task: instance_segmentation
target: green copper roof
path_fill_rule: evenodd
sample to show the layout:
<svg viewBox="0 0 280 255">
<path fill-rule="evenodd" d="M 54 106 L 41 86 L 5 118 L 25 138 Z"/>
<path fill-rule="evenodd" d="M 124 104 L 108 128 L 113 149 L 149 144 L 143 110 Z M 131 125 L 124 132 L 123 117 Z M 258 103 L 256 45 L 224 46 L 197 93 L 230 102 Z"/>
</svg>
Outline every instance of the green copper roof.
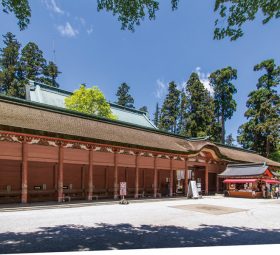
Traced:
<svg viewBox="0 0 280 255">
<path fill-rule="evenodd" d="M 30 81 L 29 94 L 27 97 L 33 102 L 37 102 L 57 107 L 65 108 L 64 99 L 72 94 L 72 92 L 56 88 L 43 84 L 36 82 Z M 157 129 L 157 127 L 152 123 L 144 112 L 135 109 L 131 109 L 126 107 L 120 106 L 116 104 L 110 103 L 112 113 L 118 117 L 118 120 L 125 122 L 142 126 Z"/>
</svg>

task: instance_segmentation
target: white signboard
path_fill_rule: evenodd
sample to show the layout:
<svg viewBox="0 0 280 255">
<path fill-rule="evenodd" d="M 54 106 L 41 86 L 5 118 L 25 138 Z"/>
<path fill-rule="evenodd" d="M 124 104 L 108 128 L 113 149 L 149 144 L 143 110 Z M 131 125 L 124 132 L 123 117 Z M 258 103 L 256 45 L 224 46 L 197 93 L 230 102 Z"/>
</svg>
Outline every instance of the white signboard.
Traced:
<svg viewBox="0 0 280 255">
<path fill-rule="evenodd" d="M 126 196 L 127 194 L 127 183 L 125 182 L 120 182 L 120 195 L 122 196 Z"/>
<path fill-rule="evenodd" d="M 197 188 L 196 181 L 190 181 L 188 186 L 188 190 L 187 197 L 195 198 L 199 198 L 199 194 Z"/>
</svg>

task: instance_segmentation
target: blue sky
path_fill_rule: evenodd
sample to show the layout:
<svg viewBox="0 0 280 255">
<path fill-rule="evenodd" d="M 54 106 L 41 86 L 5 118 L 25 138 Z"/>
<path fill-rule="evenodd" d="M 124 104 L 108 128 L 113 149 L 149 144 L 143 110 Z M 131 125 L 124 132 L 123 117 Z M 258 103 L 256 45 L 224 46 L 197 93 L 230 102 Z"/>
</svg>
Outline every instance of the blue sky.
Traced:
<svg viewBox="0 0 280 255">
<path fill-rule="evenodd" d="M 253 66 L 265 59 L 274 58 L 277 64 L 280 64 L 279 53 L 280 38 L 279 27 L 279 20 L 274 20 L 263 27 L 259 18 L 252 23 L 244 25 L 245 36 L 236 42 L 231 42 L 227 39 L 220 41 L 213 41 L 213 34 L 215 15 L 213 11 L 214 1 L 196 0 L 180 1 L 178 11 L 171 12 L 170 1 L 161 1 L 159 10 L 155 21 L 144 20 L 134 33 L 122 30 L 117 18 L 106 12 L 97 12 L 96 0 L 30 0 L 32 11 L 31 23 L 25 31 L 19 31 L 14 16 L 1 13 L 0 18 L 0 33 L 4 34 L 9 31 L 13 32 L 24 46 L 29 41 L 36 42 L 43 51 L 46 59 L 54 60 L 53 47 L 55 51 L 55 60 L 62 73 L 58 80 L 61 88 L 71 91 L 79 87 L 79 83 L 85 83 L 89 86 L 96 85 L 103 91 L 107 99 L 112 102 L 116 101 L 115 93 L 120 83 L 125 81 L 130 85 L 136 108 L 146 105 L 152 116 L 157 102 L 163 102 L 168 83 L 173 80 L 180 86 L 187 80 L 193 71 L 198 72 L 202 81 L 207 85 L 207 75 L 216 70 L 230 65 L 238 70 L 238 78 L 234 83 L 238 91 L 235 96 L 238 106 L 233 118 L 226 123 L 227 134 L 232 133 L 235 137 L 238 127 L 245 121 L 244 114 L 248 92 L 255 89 L 257 79 L 260 74 L 253 71 Z"/>
</svg>

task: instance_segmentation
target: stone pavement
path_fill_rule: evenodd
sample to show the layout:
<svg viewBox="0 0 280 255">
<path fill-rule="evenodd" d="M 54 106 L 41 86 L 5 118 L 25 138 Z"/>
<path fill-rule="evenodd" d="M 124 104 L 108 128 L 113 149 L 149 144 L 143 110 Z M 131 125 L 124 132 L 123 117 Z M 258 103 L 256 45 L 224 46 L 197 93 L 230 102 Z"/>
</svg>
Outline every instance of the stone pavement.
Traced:
<svg viewBox="0 0 280 255">
<path fill-rule="evenodd" d="M 58 208 L 34 210 L 12 211 L 0 212 L 0 253 L 41 252 L 75 251 L 94 250 L 127 249 L 215 246 L 220 245 L 269 244 L 280 244 L 280 203 L 275 200 L 227 198 L 213 196 L 197 200 L 178 199 L 136 203 L 132 201 L 129 205 L 109 204 L 90 205 L 81 207 Z"/>
</svg>

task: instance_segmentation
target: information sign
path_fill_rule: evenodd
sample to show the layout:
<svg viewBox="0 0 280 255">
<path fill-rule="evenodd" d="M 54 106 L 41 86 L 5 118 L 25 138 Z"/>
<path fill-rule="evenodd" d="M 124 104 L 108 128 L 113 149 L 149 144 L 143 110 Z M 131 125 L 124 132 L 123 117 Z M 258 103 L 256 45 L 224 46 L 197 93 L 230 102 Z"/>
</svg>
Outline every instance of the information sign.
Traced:
<svg viewBox="0 0 280 255">
<path fill-rule="evenodd" d="M 196 181 L 190 181 L 188 186 L 188 190 L 187 197 L 195 198 L 199 198 L 199 194 L 197 188 Z"/>
<path fill-rule="evenodd" d="M 120 195 L 122 196 L 126 196 L 127 194 L 127 183 L 125 182 L 120 182 Z"/>
</svg>

